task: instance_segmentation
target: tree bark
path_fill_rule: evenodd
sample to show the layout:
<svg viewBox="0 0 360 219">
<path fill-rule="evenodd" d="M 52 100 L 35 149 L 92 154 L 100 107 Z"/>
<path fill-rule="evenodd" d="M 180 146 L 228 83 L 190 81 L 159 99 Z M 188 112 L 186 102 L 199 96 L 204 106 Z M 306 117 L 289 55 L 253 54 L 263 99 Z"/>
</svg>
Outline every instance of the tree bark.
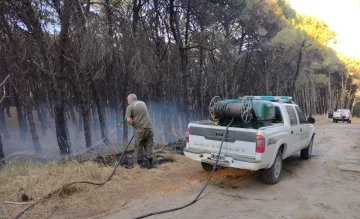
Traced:
<svg viewBox="0 0 360 219">
<path fill-rule="evenodd" d="M 18 125 L 20 133 L 20 138 L 22 141 L 26 141 L 26 128 L 25 130 L 26 123 L 23 112 L 22 107 L 20 103 L 19 94 L 17 93 L 18 94 L 14 94 L 15 103 L 16 111 L 17 111 Z"/>
<path fill-rule="evenodd" d="M 34 147 L 36 154 L 40 154 L 42 153 L 42 149 L 40 143 L 39 138 L 37 133 L 35 124 L 33 116 L 32 108 L 28 106 L 24 108 L 26 108 L 27 116 L 30 128 L 30 132 L 32 136 L 33 144 L 34 142 Z"/>
<path fill-rule="evenodd" d="M 84 131 L 84 126 L 83 122 L 82 109 L 81 107 L 77 107 L 79 108 L 78 116 L 79 115 L 78 131 L 79 134 Z"/>
<path fill-rule="evenodd" d="M 56 96 L 55 113 L 55 121 L 56 125 L 57 139 L 61 154 L 70 154 L 71 143 L 70 143 L 67 126 L 67 120 L 65 116 L 65 99 L 66 95 L 65 88 L 66 77 L 65 66 L 65 58 L 66 50 L 68 43 L 69 39 L 68 35 L 69 33 L 72 2 L 71 0 L 64 0 L 64 6 L 62 12 L 60 13 L 61 27 L 59 39 L 58 54 L 57 61 L 56 65 L 57 69 L 55 76 L 54 84 Z"/>
<path fill-rule="evenodd" d="M 94 136 L 96 141 L 100 140 L 100 135 L 98 131 L 99 131 L 99 121 L 97 117 L 98 114 L 97 109 L 95 104 L 91 104 L 92 121 L 93 123 L 93 130 Z"/>
<path fill-rule="evenodd" d="M 290 95 L 293 95 L 295 92 L 295 88 L 297 79 L 299 75 L 301 66 L 302 59 L 304 46 L 305 46 L 306 40 L 303 40 L 301 46 L 299 50 L 299 53 L 297 63 L 296 71 L 294 76 L 293 79 L 290 92 L 291 92 Z"/>
<path fill-rule="evenodd" d="M 102 103 L 101 98 L 102 100 L 101 93 L 102 92 L 98 92 L 94 84 L 92 84 L 92 87 L 93 95 L 97 109 L 101 134 L 101 138 L 104 139 L 103 141 L 105 145 L 110 145 L 110 142 L 108 136 L 107 136 L 108 134 L 106 122 L 106 118 L 105 109 Z M 117 122 L 119 122 L 118 120 Z"/>
<path fill-rule="evenodd" d="M 39 103 L 41 104 L 38 104 L 37 115 L 40 122 L 42 131 L 42 135 L 44 136 L 46 135 L 47 127 L 48 129 L 47 125 L 46 120 L 45 114 L 46 116 L 44 109 L 43 104 Z"/>
<path fill-rule="evenodd" d="M 55 120 L 56 128 L 57 140 L 59 147 L 61 156 L 62 155 L 71 154 L 70 145 L 71 145 L 69 139 L 67 127 L 67 122 L 64 113 L 64 108 L 63 101 L 58 100 L 55 106 Z M 58 98 L 61 99 L 60 95 Z"/>
<path fill-rule="evenodd" d="M 86 148 L 90 148 L 92 145 L 91 133 L 90 122 L 90 106 L 89 102 L 84 98 L 86 97 L 81 97 L 81 107 L 83 122 L 84 132 Z"/>
<path fill-rule="evenodd" d="M 332 99 L 331 84 L 331 76 L 330 78 L 331 74 L 329 70 L 329 74 L 328 81 L 329 79 L 328 85 L 329 99 L 329 107 L 328 105 L 329 108 L 327 109 L 332 109 Z"/>
<path fill-rule="evenodd" d="M 169 7 L 170 13 L 169 17 L 170 21 L 170 28 L 179 51 L 180 57 L 180 64 L 181 78 L 183 89 L 183 108 L 184 106 L 183 115 L 183 123 L 187 124 L 192 118 L 191 101 L 191 96 L 189 92 L 190 86 L 189 82 L 188 67 L 188 62 L 187 49 L 183 45 L 183 40 L 180 33 L 180 29 L 177 12 L 175 10 L 174 0 L 170 0 Z M 190 0 L 188 2 L 186 18 L 185 42 L 187 46 L 188 34 L 187 36 L 189 26 L 190 18 Z"/>
<path fill-rule="evenodd" d="M 3 105 L 4 104 L 0 104 L 0 134 L 1 132 L 4 136 L 6 140 L 7 139 L 11 137 L 10 136 L 9 132 L 7 128 L 7 124 L 6 122 L 4 113 L 5 109 Z"/>
<path fill-rule="evenodd" d="M 0 161 L 1 159 L 0 163 L 0 167 L 1 169 L 4 165 L 5 166 L 6 163 L 5 160 L 2 160 L 5 158 L 3 148 L 3 146 L 1 134 L 0 135 Z"/>
</svg>

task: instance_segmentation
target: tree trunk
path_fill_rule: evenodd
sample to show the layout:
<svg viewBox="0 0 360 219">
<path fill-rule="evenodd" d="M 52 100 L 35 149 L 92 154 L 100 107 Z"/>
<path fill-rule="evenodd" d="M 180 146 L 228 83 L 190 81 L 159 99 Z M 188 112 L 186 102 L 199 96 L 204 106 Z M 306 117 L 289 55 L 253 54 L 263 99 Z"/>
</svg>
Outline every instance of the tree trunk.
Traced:
<svg viewBox="0 0 360 219">
<path fill-rule="evenodd" d="M 74 131 L 74 135 L 77 136 L 75 135 L 80 135 L 79 130 L 77 127 L 78 127 L 77 121 L 74 109 L 74 105 L 69 101 L 67 103 L 68 108 L 71 118 Z"/>
<path fill-rule="evenodd" d="M 78 107 L 79 111 L 78 113 L 79 117 L 78 130 L 78 132 L 79 134 L 84 131 L 83 118 L 82 114 L 82 110 L 81 107 Z"/>
<path fill-rule="evenodd" d="M 170 21 L 170 28 L 173 35 L 175 41 L 178 47 L 180 56 L 180 64 L 181 78 L 183 89 L 183 108 L 184 106 L 183 113 L 183 123 L 186 124 L 192 119 L 191 101 L 190 88 L 189 78 L 188 71 L 188 60 L 187 49 L 183 47 L 183 42 L 186 46 L 188 42 L 188 36 L 190 17 L 190 8 L 191 0 L 188 1 L 186 19 L 185 42 L 183 41 L 182 37 L 180 33 L 179 26 L 178 14 L 175 10 L 174 0 L 170 0 L 169 5 L 169 9 L 170 13 L 169 17 Z"/>
<path fill-rule="evenodd" d="M 93 130 L 94 136 L 96 141 L 100 140 L 99 127 L 99 121 L 97 117 L 98 113 L 96 107 L 96 105 L 95 104 L 91 104 L 92 119 L 93 123 Z"/>
<path fill-rule="evenodd" d="M 10 110 L 11 104 L 11 100 L 10 98 L 6 98 L 6 101 L 5 99 L 4 103 L 6 114 L 9 118 L 11 118 L 11 114 Z M 9 96 L 11 96 L 11 90 L 10 92 L 11 86 L 10 84 L 6 84 L 4 87 L 5 89 L 5 93 Z M 6 137 L 5 138 L 6 140 Z"/>
<path fill-rule="evenodd" d="M 37 111 L 37 115 L 40 122 L 42 131 L 42 135 L 45 136 L 46 134 L 47 128 L 46 119 L 44 115 L 44 111 L 42 107 L 40 105 Z"/>
<path fill-rule="evenodd" d="M 7 124 L 5 118 L 4 112 L 5 110 L 3 104 L 0 104 L 0 133 L 4 134 L 5 139 L 11 138 L 10 137 L 7 127 Z"/>
<path fill-rule="evenodd" d="M 32 110 L 32 108 L 28 106 L 24 108 L 26 108 L 27 116 L 30 128 L 30 132 L 32 136 L 33 144 L 34 142 L 34 147 L 36 154 L 40 154 L 42 153 L 42 149 L 39 141 L 39 137 L 38 137 L 34 120 Z"/>
<path fill-rule="evenodd" d="M 48 92 L 47 104 L 47 108 L 49 112 L 50 117 L 53 119 L 55 118 L 53 106 L 54 106 L 54 104 L 52 96 L 51 97 L 49 93 L 51 92 Z"/>
<path fill-rule="evenodd" d="M 5 158 L 3 148 L 3 146 L 1 134 L 0 135 L 0 168 L 4 166 L 5 166 L 6 163 L 5 160 L 2 160 Z"/>
<path fill-rule="evenodd" d="M 331 76 L 330 78 L 331 75 L 329 70 L 329 80 L 328 84 L 329 98 L 329 103 L 328 107 L 330 107 L 327 109 L 332 109 L 332 99 L 331 84 Z"/>
<path fill-rule="evenodd" d="M 297 79 L 300 73 L 301 64 L 302 60 L 303 51 L 304 45 L 305 47 L 306 40 L 303 40 L 303 41 L 299 50 L 299 54 L 297 62 L 297 66 L 295 74 L 293 78 L 293 79 L 290 92 L 292 96 L 295 92 L 295 88 Z"/>
<path fill-rule="evenodd" d="M 54 109 L 55 115 L 56 132 L 57 140 L 61 156 L 62 155 L 66 155 L 71 153 L 71 144 L 69 140 L 68 132 L 67 127 L 67 123 L 64 112 L 64 105 L 62 100 L 61 102 L 62 97 L 60 95 L 55 105 L 55 111 Z"/>
<path fill-rule="evenodd" d="M 92 145 L 91 133 L 90 122 L 90 104 L 87 102 L 89 101 L 84 98 L 86 97 L 81 97 L 82 99 L 81 103 L 81 107 L 83 122 L 84 132 L 86 148 L 90 148 Z"/>
<path fill-rule="evenodd" d="M 72 6 L 73 2 L 69 0 L 64 0 L 62 13 L 61 11 L 60 16 L 61 24 L 59 38 L 56 65 L 56 71 L 53 80 L 55 91 L 56 98 L 55 111 L 55 119 L 57 138 L 58 143 L 61 155 L 70 154 L 71 145 L 68 132 L 67 125 L 67 120 L 65 116 L 65 102 L 66 95 L 65 86 L 67 78 L 66 66 L 65 57 L 66 53 L 66 49 L 68 45 L 69 39 L 70 21 L 72 13 Z M 45 59 L 49 59 L 46 56 Z"/>
<path fill-rule="evenodd" d="M 92 82 L 93 99 L 94 98 L 97 109 L 101 134 L 101 138 L 104 139 L 103 141 L 105 145 L 110 145 L 110 142 L 108 136 L 107 136 L 108 134 L 106 122 L 106 116 L 104 107 L 101 100 L 102 99 L 101 94 L 101 93 L 97 91 L 95 86 Z M 117 122 L 119 122 L 118 120 Z"/>
<path fill-rule="evenodd" d="M 26 128 L 25 130 L 26 123 L 23 112 L 20 102 L 19 96 L 18 95 L 20 94 L 14 94 L 15 103 L 17 114 L 18 121 L 18 125 L 20 133 L 20 138 L 22 141 L 26 141 Z"/>
<path fill-rule="evenodd" d="M 10 119 L 11 117 L 10 107 L 8 104 L 5 108 L 6 114 Z"/>
</svg>

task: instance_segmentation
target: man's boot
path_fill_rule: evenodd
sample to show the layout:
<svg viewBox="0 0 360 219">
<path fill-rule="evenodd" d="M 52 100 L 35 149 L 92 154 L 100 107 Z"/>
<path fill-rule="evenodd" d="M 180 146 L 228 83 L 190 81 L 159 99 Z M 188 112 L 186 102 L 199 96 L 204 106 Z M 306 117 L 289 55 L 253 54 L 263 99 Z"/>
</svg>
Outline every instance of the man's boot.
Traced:
<svg viewBox="0 0 360 219">
<path fill-rule="evenodd" d="M 140 168 L 145 168 L 147 167 L 143 164 L 143 160 L 142 159 L 138 159 L 140 160 L 137 160 L 137 166 L 138 164 Z"/>
<path fill-rule="evenodd" d="M 153 158 L 148 158 L 147 168 L 149 169 L 156 168 L 156 167 L 153 163 Z"/>
</svg>

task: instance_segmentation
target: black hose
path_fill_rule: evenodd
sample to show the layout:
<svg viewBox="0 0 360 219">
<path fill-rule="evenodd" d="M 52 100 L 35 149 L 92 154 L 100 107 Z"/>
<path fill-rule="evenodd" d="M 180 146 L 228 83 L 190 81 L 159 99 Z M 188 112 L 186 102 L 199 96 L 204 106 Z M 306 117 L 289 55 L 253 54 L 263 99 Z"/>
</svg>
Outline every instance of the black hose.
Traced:
<svg viewBox="0 0 360 219">
<path fill-rule="evenodd" d="M 83 181 L 77 181 L 69 183 L 64 185 L 60 188 L 53 191 L 49 193 L 37 201 L 25 208 L 14 217 L 14 219 L 18 219 L 21 216 L 27 211 L 31 208 L 33 207 L 42 200 L 44 200 L 50 197 L 57 192 L 66 187 L 76 184 L 88 184 L 101 186 L 105 184 L 109 181 L 111 180 L 111 179 L 114 175 L 116 170 L 119 165 L 124 154 L 128 147 L 131 143 L 133 139 L 134 136 L 132 136 L 132 137 L 128 144 L 123 151 L 118 161 L 115 165 L 112 172 L 108 178 L 103 182 L 99 182 Z"/>
<path fill-rule="evenodd" d="M 199 198 L 209 183 L 217 166 L 222 149 L 223 143 L 226 137 L 229 126 L 231 125 L 234 120 L 234 117 L 232 117 L 232 119 L 225 129 L 221 143 L 219 150 L 217 159 L 209 176 L 206 182 L 199 193 L 194 200 L 187 204 L 180 207 L 175 208 L 171 209 L 154 212 L 150 213 L 140 216 L 133 218 L 135 219 L 139 219 L 144 218 L 155 215 L 160 214 L 176 211 L 187 207 L 197 202 Z"/>
</svg>

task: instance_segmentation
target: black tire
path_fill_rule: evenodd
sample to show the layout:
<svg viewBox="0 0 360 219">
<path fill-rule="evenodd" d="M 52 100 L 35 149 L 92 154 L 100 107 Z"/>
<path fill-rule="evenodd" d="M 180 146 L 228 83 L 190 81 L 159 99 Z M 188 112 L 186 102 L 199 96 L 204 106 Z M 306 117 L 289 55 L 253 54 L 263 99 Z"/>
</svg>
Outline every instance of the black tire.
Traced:
<svg viewBox="0 0 360 219">
<path fill-rule="evenodd" d="M 337 120 L 333 119 L 333 123 L 336 123 L 336 121 Z"/>
<path fill-rule="evenodd" d="M 283 164 L 282 157 L 282 153 L 280 150 L 278 151 L 273 164 L 270 168 L 262 170 L 261 175 L 262 181 L 268 184 L 275 184 L 279 182 L 281 176 L 282 170 L 282 162 Z"/>
<path fill-rule="evenodd" d="M 213 167 L 214 166 L 208 163 L 202 162 L 201 161 L 202 168 L 206 171 L 212 171 Z"/>
<path fill-rule="evenodd" d="M 335 120 L 336 123 L 338 123 L 338 120 Z"/>
<path fill-rule="evenodd" d="M 302 149 L 300 153 L 301 157 L 301 159 L 309 159 L 311 158 L 313 143 L 313 136 L 312 138 L 309 143 L 309 144 L 306 148 Z"/>
<path fill-rule="evenodd" d="M 351 120 L 348 120 L 347 123 L 351 123 Z"/>
</svg>

